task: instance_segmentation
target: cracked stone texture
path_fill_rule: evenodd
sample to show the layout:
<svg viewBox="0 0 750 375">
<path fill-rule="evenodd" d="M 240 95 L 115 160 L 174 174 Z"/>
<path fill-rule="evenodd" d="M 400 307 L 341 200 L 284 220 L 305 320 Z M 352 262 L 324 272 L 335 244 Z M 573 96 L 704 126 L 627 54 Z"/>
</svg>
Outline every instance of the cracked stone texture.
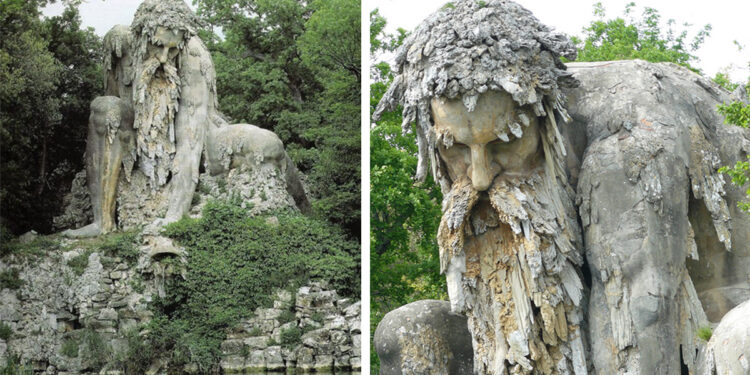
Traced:
<svg viewBox="0 0 750 375">
<path fill-rule="evenodd" d="M 451 312 L 450 301 L 425 300 L 411 303 L 388 313 L 379 324 L 374 334 L 374 345 L 381 362 L 380 375 L 415 375 L 419 374 L 466 375 L 473 374 L 473 353 L 471 349 L 471 339 L 465 316 Z"/>
<path fill-rule="evenodd" d="M 588 310 L 589 336 L 591 347 L 590 363 L 598 373 L 679 373 L 681 352 L 687 368 L 695 370 L 696 353 L 702 344 L 696 334 L 698 328 L 709 324 L 702 305 L 708 307 L 713 321 L 721 317 L 739 301 L 750 298 L 747 287 L 750 270 L 750 218 L 735 206 L 744 194 L 716 171 L 720 166 L 732 164 L 750 152 L 750 131 L 723 124 L 723 119 L 716 111 L 716 105 L 736 99 L 713 83 L 684 68 L 668 63 L 655 64 L 636 60 L 628 61 L 568 64 L 569 70 L 580 83 L 579 87 L 567 91 L 567 109 L 574 121 L 564 130 L 569 145 L 568 168 L 573 183 L 577 182 L 579 212 L 584 232 L 587 259 L 592 278 Z M 716 288 L 731 287 L 735 295 L 722 299 L 727 294 Z M 718 307 L 712 300 L 723 299 Z"/>
<path fill-rule="evenodd" d="M 735 320 L 728 312 L 750 297 L 750 217 L 735 205 L 746 197 L 742 190 L 729 183 L 729 178 L 716 172 L 719 166 L 731 165 L 750 154 L 750 130 L 723 124 L 723 117 L 716 112 L 716 104 L 743 99 L 686 69 L 670 63 L 651 63 L 636 61 L 570 63 L 567 68 L 580 83 L 579 87 L 565 90 L 568 112 L 574 121 L 560 128 L 566 141 L 566 171 L 572 185 L 577 185 L 577 203 L 586 245 L 585 254 L 591 276 L 590 289 L 586 291 L 587 308 L 585 329 L 590 348 L 587 358 L 590 373 L 621 373 L 633 374 L 679 373 L 681 356 L 691 372 L 701 374 L 705 364 L 695 353 L 705 353 L 705 344 L 697 336 L 698 329 L 721 321 L 728 331 L 740 330 L 746 324 L 748 313 Z"/>
</svg>

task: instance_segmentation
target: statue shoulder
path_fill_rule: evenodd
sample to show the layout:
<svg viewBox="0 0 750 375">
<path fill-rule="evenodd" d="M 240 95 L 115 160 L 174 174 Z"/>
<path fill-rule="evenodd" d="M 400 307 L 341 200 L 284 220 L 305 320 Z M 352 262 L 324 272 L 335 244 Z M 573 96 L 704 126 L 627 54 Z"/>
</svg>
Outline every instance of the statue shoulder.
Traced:
<svg viewBox="0 0 750 375">
<path fill-rule="evenodd" d="M 128 53 L 133 41 L 133 35 L 129 26 L 123 25 L 114 25 L 105 35 L 103 39 L 103 44 L 106 54 L 113 54 L 118 57 L 122 57 L 124 54 Z"/>
<path fill-rule="evenodd" d="M 215 87 L 216 75 L 211 55 L 204 43 L 198 36 L 193 36 L 187 43 L 185 47 L 185 56 L 188 64 L 193 67 L 192 69 L 198 68 L 202 77 L 205 79 L 210 90 L 215 94 Z"/>
</svg>

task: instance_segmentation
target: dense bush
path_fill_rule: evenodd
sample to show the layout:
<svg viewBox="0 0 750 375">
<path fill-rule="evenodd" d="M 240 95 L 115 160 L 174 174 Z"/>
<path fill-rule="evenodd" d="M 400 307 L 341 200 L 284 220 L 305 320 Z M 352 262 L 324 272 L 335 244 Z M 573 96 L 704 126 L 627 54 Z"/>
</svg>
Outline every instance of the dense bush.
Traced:
<svg viewBox="0 0 750 375">
<path fill-rule="evenodd" d="M 208 372 L 218 364 L 221 342 L 225 339 L 227 330 L 234 328 L 241 318 L 248 317 L 255 308 L 269 304 L 274 290 L 299 285 L 310 279 L 326 280 L 344 295 L 353 295 L 359 291 L 358 270 L 359 246 L 328 222 L 291 213 L 278 213 L 278 224 L 268 223 L 265 217 L 248 217 L 246 210 L 230 203 L 209 202 L 204 209 L 202 219 L 185 218 L 167 227 L 165 233 L 187 249 L 186 279 L 175 275 L 167 281 L 166 296 L 154 302 L 155 316 L 149 325 L 149 340 L 154 353 L 167 353 L 171 366 L 177 367 L 190 363 L 197 364 L 201 372 Z M 172 267 L 184 267 L 178 262 L 172 260 Z"/>
</svg>

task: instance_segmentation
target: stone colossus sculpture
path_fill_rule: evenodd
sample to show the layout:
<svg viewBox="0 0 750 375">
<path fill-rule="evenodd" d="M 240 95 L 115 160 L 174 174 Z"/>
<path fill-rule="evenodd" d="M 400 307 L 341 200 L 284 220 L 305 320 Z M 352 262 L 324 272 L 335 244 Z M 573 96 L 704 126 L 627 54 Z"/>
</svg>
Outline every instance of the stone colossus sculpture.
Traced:
<svg viewBox="0 0 750 375">
<path fill-rule="evenodd" d="M 542 25 L 529 11 L 510 1 L 459 0 L 429 17 L 405 41 L 396 58 L 397 75 L 373 116 L 402 105 L 405 132 L 415 123 L 419 154 L 417 179 L 424 179 L 429 169 L 444 192 L 443 215 L 438 232 L 442 272 L 446 275 L 452 310 L 466 313 L 474 351 L 474 374 L 679 373 L 682 365 L 695 370 L 702 344 L 695 332 L 709 323 L 704 310 L 714 309 L 713 323 L 750 294 L 750 244 L 747 240 L 750 220 L 732 206 L 742 193 L 726 187 L 717 167 L 732 162 L 750 150 L 750 133 L 723 126 L 714 106 L 731 98 L 695 74 L 674 65 L 631 62 L 563 65 L 558 57 L 575 58 L 575 47 L 563 36 Z"/>
<path fill-rule="evenodd" d="M 175 221 L 189 212 L 200 174 L 201 160 L 205 153 L 206 167 L 211 174 L 226 174 L 230 168 L 248 167 L 269 162 L 278 169 L 298 207 L 304 211 L 309 205 L 295 168 L 275 133 L 246 124 L 229 125 L 218 110 L 215 73 L 210 54 L 198 36 L 199 20 L 182 0 L 146 0 L 138 7 L 132 26 L 115 26 L 105 37 L 105 80 L 106 96 L 93 100 L 86 151 L 86 172 L 94 219 L 93 223 L 78 229 L 65 231 L 66 235 L 77 237 L 96 236 L 116 228 L 115 208 L 119 199 L 126 212 L 120 212 L 120 221 L 153 221 L 152 226 L 158 229 L 163 224 Z M 123 170 L 125 181 L 119 176 Z"/>
<path fill-rule="evenodd" d="M 575 57 L 575 48 L 566 38 L 552 33 L 532 17 L 528 11 L 512 2 L 491 2 L 484 8 L 472 0 L 453 3 L 455 8 L 437 13 L 427 19 L 408 39 L 396 58 L 399 73 L 374 115 L 402 103 L 405 131 L 416 121 L 419 146 L 418 178 L 424 179 L 429 159 L 433 176 L 444 192 L 443 215 L 438 232 L 442 273 L 446 274 L 452 310 L 466 313 L 473 341 L 475 372 L 480 374 L 529 373 L 533 371 L 549 374 L 567 371 L 578 374 L 586 373 L 585 352 L 581 329 L 583 285 L 579 269 L 583 262 L 581 237 L 574 207 L 574 196 L 564 169 L 564 141 L 558 128 L 557 118 L 567 118 L 559 85 L 572 83 L 558 56 Z"/>
</svg>

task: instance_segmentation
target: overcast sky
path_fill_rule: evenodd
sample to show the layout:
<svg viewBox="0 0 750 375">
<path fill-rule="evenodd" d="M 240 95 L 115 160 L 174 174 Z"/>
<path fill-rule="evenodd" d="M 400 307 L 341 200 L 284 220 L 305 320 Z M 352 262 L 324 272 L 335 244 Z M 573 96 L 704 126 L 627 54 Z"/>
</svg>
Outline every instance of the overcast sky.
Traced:
<svg viewBox="0 0 750 375">
<path fill-rule="evenodd" d="M 663 20 L 674 19 L 680 24 L 687 22 L 694 25 L 687 30 L 696 31 L 708 23 L 713 27 L 711 35 L 696 53 L 700 60 L 697 65 L 704 73 L 711 77 L 721 70 L 733 67 L 730 71 L 732 79 L 745 81 L 748 76 L 748 62 L 750 62 L 750 37 L 748 16 L 750 12 L 750 0 L 717 0 L 705 1 L 653 0 L 651 1 L 636 1 L 636 16 L 640 17 L 644 6 L 649 6 L 658 10 Z M 582 36 L 582 28 L 593 20 L 593 5 L 596 1 L 573 0 L 565 1 L 535 0 L 515 0 L 520 4 L 530 10 L 543 23 L 569 35 Z M 411 31 L 427 16 L 440 8 L 448 0 L 372 0 L 364 2 L 369 10 L 378 8 L 388 22 L 388 30 L 393 32 L 398 26 Z M 601 0 L 605 9 L 607 18 L 622 16 L 626 5 L 631 0 Z M 740 53 L 732 40 L 736 40 L 746 48 Z"/>
<path fill-rule="evenodd" d="M 640 16 L 644 5 L 658 9 L 664 21 L 671 18 L 680 23 L 687 22 L 694 25 L 688 30 L 696 31 L 709 22 L 713 28 L 711 34 L 697 54 L 701 61 L 697 64 L 708 76 L 713 76 L 716 72 L 730 68 L 731 77 L 735 80 L 745 80 L 749 73 L 747 64 L 750 60 L 750 35 L 747 16 L 750 12 L 750 0 L 720 0 L 702 1 L 652 0 L 648 2 L 636 2 L 637 6 L 636 15 Z M 570 35 L 581 35 L 581 29 L 594 18 L 592 10 L 595 0 L 577 0 L 561 1 L 539 0 L 518 0 L 519 3 L 530 10 L 544 23 Z M 399 26 L 411 31 L 424 18 L 445 4 L 446 0 L 364 0 L 363 5 L 368 11 L 377 8 L 388 21 L 391 32 Z M 104 35 L 114 24 L 130 24 L 140 0 L 85 0 L 80 9 L 84 25 L 94 27 L 97 34 Z M 608 18 L 622 15 L 625 6 L 630 0 L 602 0 Z M 46 15 L 61 14 L 63 7 L 62 2 L 57 2 L 44 11 Z M 746 47 L 741 53 L 733 43 L 734 39 Z"/>
</svg>

